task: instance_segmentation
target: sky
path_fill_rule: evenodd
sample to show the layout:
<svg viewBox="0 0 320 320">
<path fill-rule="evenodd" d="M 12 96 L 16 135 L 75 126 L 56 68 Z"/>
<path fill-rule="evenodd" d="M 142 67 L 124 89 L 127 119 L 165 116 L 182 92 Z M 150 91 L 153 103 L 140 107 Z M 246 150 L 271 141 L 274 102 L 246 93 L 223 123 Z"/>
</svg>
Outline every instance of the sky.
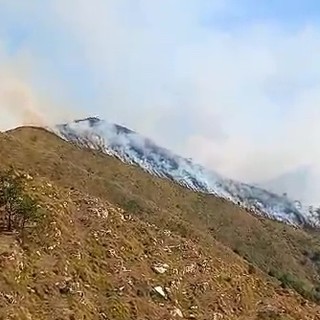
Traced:
<svg viewBox="0 0 320 320">
<path fill-rule="evenodd" d="M 313 0 L 92 0 L 0 0 L 0 130 L 24 124 L 50 124 L 88 116 L 95 116 L 124 125 L 153 139 L 158 143 L 230 177 L 248 182 L 268 181 L 284 173 L 305 166 L 317 168 L 320 163 L 320 127 L 318 123 L 320 116 L 320 2 Z"/>
</svg>

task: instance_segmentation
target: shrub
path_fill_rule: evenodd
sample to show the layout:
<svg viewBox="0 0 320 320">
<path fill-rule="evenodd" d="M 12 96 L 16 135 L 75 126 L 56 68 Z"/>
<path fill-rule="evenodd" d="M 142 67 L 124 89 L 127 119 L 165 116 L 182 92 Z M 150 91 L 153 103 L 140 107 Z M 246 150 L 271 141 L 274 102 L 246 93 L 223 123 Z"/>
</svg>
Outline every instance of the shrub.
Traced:
<svg viewBox="0 0 320 320">
<path fill-rule="evenodd" d="M 256 319 L 259 320 L 281 320 L 283 319 L 281 315 L 277 312 L 272 310 L 268 310 L 264 311 L 260 311 L 258 314 Z"/>
<path fill-rule="evenodd" d="M 136 214 L 141 212 L 142 210 L 142 208 L 137 201 L 132 199 L 132 200 L 127 201 L 123 206 L 124 209 L 129 212 L 132 213 Z"/>
<path fill-rule="evenodd" d="M 316 302 L 319 301 L 319 295 L 316 291 L 311 288 L 310 288 L 302 281 L 298 279 L 290 274 L 285 273 L 277 277 L 280 282 L 281 280 L 281 286 L 284 288 L 290 288 L 294 290 L 302 296 L 307 299 L 312 300 Z"/>
<path fill-rule="evenodd" d="M 293 288 L 295 283 L 295 282 L 294 278 L 289 274 L 285 273 L 281 275 L 278 278 L 278 279 L 281 283 L 281 286 L 284 288 Z"/>
<path fill-rule="evenodd" d="M 23 179 L 20 175 L 16 174 L 12 168 L 10 170 L 0 173 L 0 208 L 3 214 L 4 220 L 4 227 L 7 231 L 11 232 L 15 230 L 22 232 L 28 222 L 36 221 L 40 216 L 36 201 L 23 191 Z"/>
<path fill-rule="evenodd" d="M 239 249 L 238 248 L 234 248 L 233 251 L 235 254 L 240 255 L 241 255 Z"/>
<path fill-rule="evenodd" d="M 27 222 L 33 222 L 37 221 L 40 217 L 40 214 L 37 205 L 36 201 L 33 199 L 28 195 L 23 195 L 19 200 L 16 213 L 20 221 L 19 224 L 20 229 L 24 229 Z"/>
<path fill-rule="evenodd" d="M 251 274 L 255 274 L 256 273 L 256 269 L 254 265 L 250 264 L 249 263 L 248 269 L 248 273 Z"/>
<path fill-rule="evenodd" d="M 268 275 L 272 277 L 276 277 L 276 271 L 272 269 L 268 271 Z"/>
<path fill-rule="evenodd" d="M 313 253 L 311 257 L 311 261 L 315 263 L 320 262 L 320 252 L 318 251 L 317 251 Z"/>
</svg>

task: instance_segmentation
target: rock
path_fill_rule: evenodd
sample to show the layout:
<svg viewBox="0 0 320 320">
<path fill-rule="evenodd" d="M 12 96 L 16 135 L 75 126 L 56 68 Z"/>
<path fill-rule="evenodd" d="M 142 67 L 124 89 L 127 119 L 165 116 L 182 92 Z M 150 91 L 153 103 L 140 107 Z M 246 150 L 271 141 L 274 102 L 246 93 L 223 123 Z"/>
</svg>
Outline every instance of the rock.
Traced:
<svg viewBox="0 0 320 320">
<path fill-rule="evenodd" d="M 101 319 L 108 320 L 109 319 L 107 315 L 103 312 L 102 311 L 99 315 Z"/>
<path fill-rule="evenodd" d="M 196 266 L 193 262 L 193 264 L 186 266 L 184 270 L 184 273 L 194 273 L 196 269 Z"/>
<path fill-rule="evenodd" d="M 9 294 L 4 294 L 5 299 L 6 299 L 9 304 L 13 304 L 17 302 L 16 301 L 13 295 Z"/>
<path fill-rule="evenodd" d="M 36 293 L 36 290 L 33 288 L 28 286 L 27 289 L 28 291 L 34 294 Z"/>
<path fill-rule="evenodd" d="M 175 307 L 174 308 L 171 312 L 172 316 L 181 318 L 185 318 L 184 317 L 182 312 L 179 308 Z"/>
<path fill-rule="evenodd" d="M 25 177 L 26 179 L 30 181 L 31 180 L 33 180 L 33 177 L 31 175 L 27 174 Z"/>
<path fill-rule="evenodd" d="M 72 278 L 71 277 L 67 277 L 62 283 L 56 283 L 56 287 L 57 285 L 60 293 L 65 295 L 68 294 L 72 294 L 74 291 L 72 287 L 72 283 L 71 282 Z"/>
<path fill-rule="evenodd" d="M 60 293 L 65 295 L 72 292 L 71 288 L 70 287 L 66 285 L 62 285 L 59 289 L 59 291 Z"/>
<path fill-rule="evenodd" d="M 223 315 L 220 313 L 215 312 L 213 316 L 213 320 L 216 320 L 223 319 Z"/>
<path fill-rule="evenodd" d="M 155 264 L 157 265 L 153 265 L 152 268 L 154 272 L 159 274 L 163 274 L 168 271 L 169 267 L 169 265 L 165 264 Z"/>
<path fill-rule="evenodd" d="M 123 294 L 123 292 L 125 288 L 125 286 L 123 286 L 119 288 L 115 291 L 117 291 L 118 295 L 122 296 Z"/>
<path fill-rule="evenodd" d="M 171 294 L 172 292 L 170 288 L 169 287 L 165 287 L 165 291 L 167 294 Z"/>
<path fill-rule="evenodd" d="M 161 286 L 156 286 L 155 288 L 154 286 L 154 291 L 160 296 L 163 298 L 166 298 L 167 297 L 166 294 Z"/>
</svg>

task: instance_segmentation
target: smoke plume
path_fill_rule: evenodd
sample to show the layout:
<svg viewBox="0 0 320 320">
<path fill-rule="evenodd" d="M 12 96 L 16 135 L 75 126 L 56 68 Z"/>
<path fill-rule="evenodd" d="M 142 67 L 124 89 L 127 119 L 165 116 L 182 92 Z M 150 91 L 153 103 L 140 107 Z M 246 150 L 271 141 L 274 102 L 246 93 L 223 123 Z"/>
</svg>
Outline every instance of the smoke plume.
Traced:
<svg viewBox="0 0 320 320">
<path fill-rule="evenodd" d="M 156 0 L 150 1 L 114 0 L 49 0 L 25 4 L 14 1 L 3 1 L 0 13 L 0 58 L 1 62 L 1 31 L 14 25 L 14 31 L 4 36 L 6 44 L 12 52 L 10 60 L 15 82 L 8 84 L 6 79 L 0 79 L 1 95 L 0 110 L 16 118 L 16 123 L 34 123 L 60 122 L 64 119 L 80 118 L 84 115 L 99 115 L 109 121 L 125 125 L 153 139 L 158 143 L 230 177 L 247 182 L 269 181 L 285 172 L 294 171 L 305 164 L 320 168 L 320 152 L 318 146 L 320 135 L 319 117 L 320 89 L 320 63 L 317 54 L 320 50 L 320 25 L 308 16 L 305 23 L 295 22 L 294 28 L 288 21 L 288 16 L 282 18 L 255 16 L 257 8 L 251 1 L 201 0 Z M 282 1 L 293 21 L 296 17 L 291 2 Z M 0 127 L 5 122 L 7 127 L 12 125 L 1 114 Z M 19 61 L 25 54 L 29 57 L 24 64 Z M 269 5 L 277 12 L 278 1 Z M 66 112 L 72 105 L 76 111 Z"/>
<path fill-rule="evenodd" d="M 41 94 L 39 89 L 33 83 L 33 75 L 30 71 L 30 66 L 35 67 L 34 61 L 29 60 L 27 61 L 19 57 L 14 60 L 9 62 L 7 58 L 6 63 L 0 64 L 2 71 L 0 75 L 0 130 L 5 130 L 19 126 L 37 126 L 44 127 L 51 126 L 57 123 L 74 120 L 74 118 L 83 116 L 79 110 L 75 111 L 71 104 L 60 95 L 60 100 L 54 100 L 49 93 Z M 59 91 L 52 82 L 51 92 Z"/>
<path fill-rule="evenodd" d="M 16 82 L 12 82 L 0 88 L 0 102 L 1 114 L 6 113 L 10 116 L 16 119 L 17 123 L 23 125 L 27 125 L 46 126 L 48 123 L 47 119 L 41 113 L 37 104 L 35 98 L 28 87 L 22 83 Z"/>
</svg>

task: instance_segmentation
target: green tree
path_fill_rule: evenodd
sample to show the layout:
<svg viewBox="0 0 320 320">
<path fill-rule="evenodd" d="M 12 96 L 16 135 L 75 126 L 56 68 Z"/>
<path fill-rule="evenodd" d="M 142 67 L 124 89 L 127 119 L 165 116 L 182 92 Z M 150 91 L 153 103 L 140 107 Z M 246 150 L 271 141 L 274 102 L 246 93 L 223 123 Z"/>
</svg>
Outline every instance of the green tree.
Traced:
<svg viewBox="0 0 320 320">
<path fill-rule="evenodd" d="M 36 221 L 40 216 L 38 208 L 36 201 L 23 191 L 23 179 L 20 175 L 15 173 L 12 167 L 10 170 L 0 173 L 0 209 L 2 209 L 4 220 L 5 228 L 11 233 L 14 229 L 23 232 L 28 221 Z"/>
<path fill-rule="evenodd" d="M 4 172 L 0 174 L 0 207 L 4 208 L 4 213 L 5 223 L 7 227 L 8 231 L 12 231 L 14 224 L 14 220 L 17 209 L 17 205 L 22 192 L 22 186 L 21 182 L 20 177 L 14 174 L 13 169 L 9 169 L 11 170 Z"/>
<path fill-rule="evenodd" d="M 28 195 L 24 195 L 23 197 L 19 198 L 18 204 L 16 209 L 16 213 L 18 221 L 18 226 L 21 231 L 23 231 L 28 221 L 36 221 L 40 216 L 36 201 L 33 199 Z"/>
</svg>

